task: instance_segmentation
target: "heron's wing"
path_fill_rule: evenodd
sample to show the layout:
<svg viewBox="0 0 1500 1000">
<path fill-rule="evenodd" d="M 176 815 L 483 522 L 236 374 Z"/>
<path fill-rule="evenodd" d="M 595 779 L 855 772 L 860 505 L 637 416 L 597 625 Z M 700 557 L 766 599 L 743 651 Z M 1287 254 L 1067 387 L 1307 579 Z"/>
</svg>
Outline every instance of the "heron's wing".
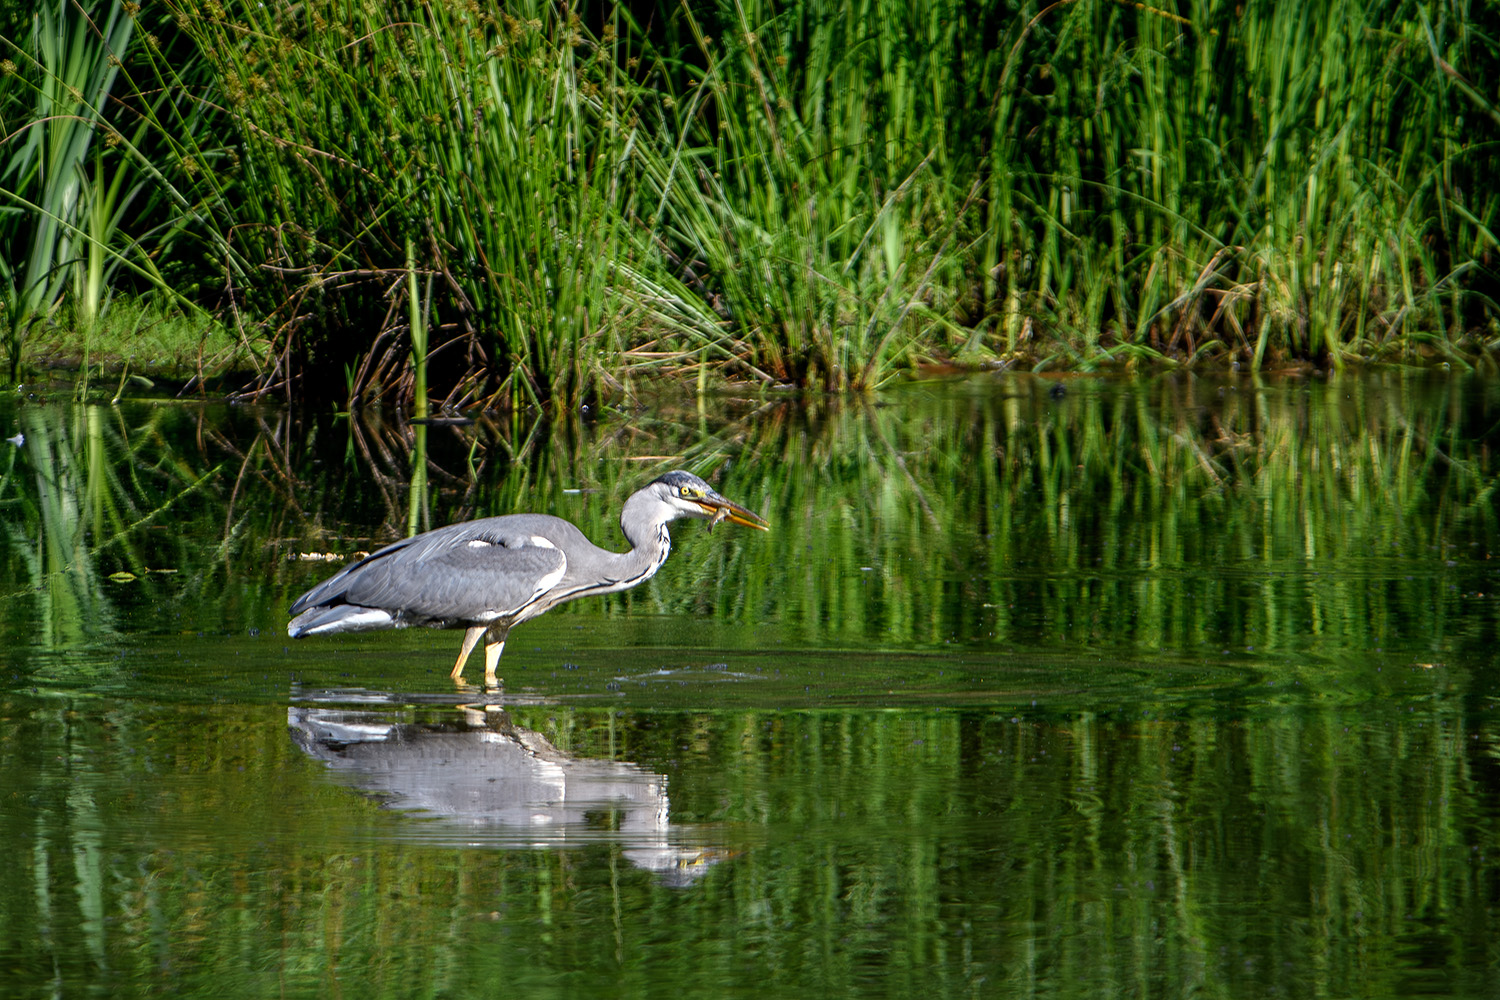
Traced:
<svg viewBox="0 0 1500 1000">
<path fill-rule="evenodd" d="M 346 567 L 331 577 L 304 593 L 294 601 L 289 610 L 290 615 L 296 616 L 315 608 L 344 603 L 345 592 L 351 580 L 359 575 L 368 564 L 386 558 L 397 551 L 410 545 L 414 540 L 409 538 L 386 547 Z"/>
<path fill-rule="evenodd" d="M 561 578 L 568 564 L 564 553 L 528 521 L 517 522 L 515 518 L 492 518 L 445 527 L 382 549 L 305 594 L 292 609 L 331 603 L 344 603 L 389 610 L 407 621 L 483 621 L 516 613 Z"/>
</svg>

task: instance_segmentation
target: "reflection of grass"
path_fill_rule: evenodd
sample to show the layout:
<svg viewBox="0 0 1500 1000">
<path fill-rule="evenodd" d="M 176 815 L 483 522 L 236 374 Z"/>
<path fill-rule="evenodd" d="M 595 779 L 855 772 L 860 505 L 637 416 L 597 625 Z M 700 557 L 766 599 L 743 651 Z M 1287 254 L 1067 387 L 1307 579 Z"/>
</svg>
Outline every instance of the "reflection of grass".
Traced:
<svg viewBox="0 0 1500 1000">
<path fill-rule="evenodd" d="M 79 409 L 72 424 L 54 424 L 44 410 L 22 411 L 20 425 L 27 438 L 24 455 L 32 483 L 19 506 L 23 517 L 11 523 L 11 542 L 29 555 L 26 561 L 31 591 L 38 595 L 38 645 L 47 650 L 65 649 L 114 631 L 114 612 L 103 592 L 102 575 L 88 550 L 87 535 L 100 518 L 103 497 L 99 450 L 101 426 L 97 414 Z"/>
<path fill-rule="evenodd" d="M 12 461 L 0 488 L 0 500 L 9 510 L 6 560 L 14 564 L 10 579 L 25 578 L 39 603 L 27 644 L 49 651 L 66 651 L 113 636 L 118 628 L 117 587 L 126 583 L 149 594 L 157 591 L 150 574 L 193 566 L 189 539 L 177 532 L 161 538 L 181 503 L 211 482 L 214 470 L 204 473 L 183 456 L 160 454 L 160 432 L 171 413 L 161 408 L 148 409 L 141 424 L 127 424 L 118 408 L 77 404 L 69 407 L 25 406 L 16 413 L 25 444 L 13 450 Z M 118 574 L 119 585 L 105 582 L 110 573 Z"/>
<path fill-rule="evenodd" d="M 1173 720 L 1101 712 L 1067 716 L 1015 705 L 996 712 L 862 711 L 622 712 L 613 707 L 513 709 L 513 717 L 574 755 L 627 760 L 668 777 L 672 823 L 702 823 L 738 853 L 689 890 L 667 888 L 609 847 L 524 851 L 452 850 L 426 842 L 421 821 L 394 814 L 340 786 L 287 739 L 284 707 L 204 704 L 170 715 L 158 703 L 44 715 L 13 699 L 1 701 L 0 763 L 17 793 L 0 817 L 5 842 L 30 846 L 0 871 L 0 914 L 71 994 L 112 975 L 192 993 L 239 984 L 228 996 L 312 995 L 334 978 L 363 997 L 407 996 L 417 980 L 439 995 L 477 994 L 502 975 L 530 998 L 650 992 L 669 983 L 741 983 L 751 961 L 761 996 L 868 994 L 874 966 L 889 994 L 966 996 L 1023 968 L 1033 992 L 1064 997 L 1128 997 L 1150 980 L 1161 997 L 1303 995 L 1313 967 L 1330 994 L 1402 995 L 1413 920 L 1455 956 L 1443 973 L 1456 995 L 1484 995 L 1493 947 L 1485 863 L 1500 847 L 1483 784 L 1463 750 L 1478 735 L 1458 700 L 1286 712 L 1263 719 L 1228 710 Z M 25 936 L 41 907 L 54 916 L 44 937 Z M 61 755 L 72 767 L 36 766 Z M 107 934 L 89 922 L 102 911 Z"/>
<path fill-rule="evenodd" d="M 797 527 L 768 537 L 765 552 L 747 557 L 748 597 L 725 613 L 751 616 L 773 610 L 798 622 L 812 640 L 932 645 L 954 638 L 1000 649 L 1016 644 L 1096 644 L 1161 649 L 1199 648 L 1204 643 L 1287 651 L 1330 640 L 1346 648 L 1374 648 L 1396 623 L 1414 613 L 1442 616 L 1448 604 L 1439 567 L 1459 538 L 1495 545 L 1494 472 L 1484 466 L 1483 443 L 1456 438 L 1450 408 L 1461 389 L 1390 381 L 1237 385 L 1222 395 L 1189 382 L 1176 391 L 1115 393 L 1108 384 L 1076 385 L 1063 401 L 1053 402 L 1028 380 L 924 405 L 920 420 L 895 407 L 835 409 L 823 434 L 767 425 L 751 446 L 762 459 L 755 489 L 775 499 L 772 521 Z M 1430 560 L 1431 573 L 1411 582 L 1409 560 Z"/>
<path fill-rule="evenodd" d="M 974 652 L 1072 647 L 1168 655 L 1207 648 L 1322 662 L 1320 649 L 1372 649 L 1418 633 L 1437 643 L 1490 604 L 1464 605 L 1458 594 L 1488 591 L 1475 555 L 1495 549 L 1495 470 L 1463 420 L 1482 428 L 1487 409 L 1465 418 L 1464 384 L 1387 378 L 1181 385 L 1127 390 L 1106 382 L 1072 382 L 1060 401 L 1031 380 L 981 381 L 957 391 L 912 386 L 874 406 L 823 400 L 706 412 L 664 401 L 650 410 L 545 424 L 520 420 L 428 428 L 427 450 L 414 458 L 412 427 L 374 415 L 319 420 L 318 430 L 269 411 L 194 431 L 186 452 L 164 435 L 183 415 L 162 411 L 135 428 L 113 415 L 26 430 L 40 458 L 84 472 L 54 475 L 47 525 L 53 545 L 86 532 L 89 560 L 104 558 L 105 574 L 180 565 L 195 588 L 225 565 L 249 570 L 265 546 L 347 554 L 451 520 L 522 510 L 548 511 L 576 520 L 599 544 L 620 547 L 617 523 L 622 498 L 664 468 L 684 467 L 715 476 L 722 491 L 769 515 L 775 530 L 766 535 L 678 527 L 679 554 L 665 578 L 592 605 L 626 616 L 634 610 L 715 615 L 724 623 L 747 627 L 774 617 L 779 637 L 797 645 L 936 650 L 955 642 Z M 166 561 L 153 534 L 219 456 L 228 456 L 233 475 L 213 486 L 229 503 L 207 515 L 216 544 L 175 537 Z M 277 592 L 257 596 L 274 607 L 315 580 L 323 566 L 276 562 Z M 86 509 L 69 515 L 61 499 L 70 489 Z M 414 459 L 427 479 L 413 490 Z"/>
<path fill-rule="evenodd" d="M 278 656 L 204 686 L 180 716 L 169 713 L 177 665 L 137 661 L 161 698 L 43 716 L 14 698 L 0 706 L 0 769 L 17 793 L 0 815 L 4 841 L 34 845 L 0 870 L 0 926 L 34 926 L 37 906 L 57 914 L 43 948 L 65 987 L 101 973 L 245 982 L 244 993 L 315 992 L 335 976 L 362 975 L 361 996 L 407 995 L 414 980 L 455 996 L 503 974 L 530 996 L 619 991 L 684 974 L 715 984 L 743 976 L 748 948 L 769 970 L 766 995 L 854 994 L 870 983 L 860 956 L 876 955 L 891 993 L 963 995 L 1023 968 L 1037 991 L 1119 997 L 1157 980 L 1209 997 L 1305 992 L 1311 967 L 1332 992 L 1397 994 L 1414 921 L 1462 958 L 1444 973 L 1456 992 L 1482 993 L 1494 945 L 1482 859 L 1500 850 L 1482 777 L 1494 748 L 1472 674 L 1492 662 L 1497 602 L 1465 603 L 1498 544 L 1493 388 L 1390 376 L 1311 381 L 1068 382 L 1061 399 L 1028 378 L 906 388 L 870 406 L 820 399 L 714 413 L 672 404 L 597 419 L 428 428 L 425 452 L 408 426 L 374 417 L 304 423 L 278 411 L 28 407 L 19 412 L 28 443 L 0 464 L 1 556 L 10 577 L 63 594 L 40 607 L 55 649 L 123 630 L 136 585 L 110 592 L 106 573 L 170 565 L 183 571 L 147 596 L 180 599 L 188 630 L 227 620 L 280 625 L 286 597 L 329 568 L 269 560 L 295 546 L 346 551 L 406 533 L 411 512 L 431 507 L 433 522 L 528 508 L 567 515 L 599 541 L 613 540 L 620 498 L 663 466 L 693 467 L 772 520 L 773 532 L 697 534 L 654 583 L 601 602 L 614 615 L 656 609 L 751 627 L 771 619 L 791 646 L 845 646 L 880 666 L 825 683 L 830 692 L 911 662 L 886 650 L 933 652 L 953 639 L 993 696 L 979 708 L 849 710 L 755 698 L 747 683 L 734 710 L 685 712 L 561 706 L 513 707 L 514 717 L 572 754 L 632 761 L 668 777 L 673 822 L 709 823 L 742 852 L 689 891 L 667 890 L 612 850 L 465 853 L 423 844 L 420 827 L 334 785 L 286 739 Z M 1255 680 L 1191 694 L 1149 669 L 1088 684 L 1122 662 L 1189 671 L 1195 659 Z M 1014 647 L 1074 654 L 1042 696 L 1014 682 Z M 1448 666 L 1374 673 L 1368 650 L 1429 643 Z M 412 456 L 428 471 L 412 496 Z"/>
<path fill-rule="evenodd" d="M 1493 502 L 1497 479 L 1483 441 L 1466 436 L 1468 406 L 1466 382 L 1437 383 L 1393 375 L 1378 378 L 1162 384 L 1147 388 L 1077 381 L 1058 400 L 1029 378 L 977 382 L 957 391 L 911 386 L 873 406 L 824 400 L 773 406 L 739 419 L 666 406 L 538 431 L 523 425 L 441 431 L 431 445 L 432 523 L 519 510 L 549 511 L 573 519 L 601 544 L 618 546 L 619 502 L 658 470 L 679 466 L 715 474 L 722 492 L 768 514 L 774 529 L 766 536 L 717 531 L 711 541 L 692 536 L 691 558 L 674 558 L 668 579 L 604 599 L 614 612 L 648 609 L 704 614 L 747 626 L 775 617 L 781 636 L 803 645 L 937 649 L 955 641 L 972 650 L 1083 647 L 1120 651 L 1256 650 L 1257 659 L 1283 653 L 1321 663 L 1321 649 L 1369 650 L 1416 633 L 1442 643 L 1454 616 L 1476 611 L 1455 602 L 1461 589 L 1484 590 L 1475 554 L 1493 551 L 1500 533 Z M 321 522 L 362 549 L 406 533 L 408 437 L 396 425 L 351 432 L 366 459 L 323 464 L 322 481 L 293 491 L 322 505 Z M 384 512 L 368 509 L 346 530 L 338 507 L 349 469 L 383 484 Z M 317 569 L 293 569 L 289 590 L 310 584 Z M 305 547 L 323 552 L 340 541 L 309 533 Z M 468 478 L 464 462 L 477 463 L 478 485 Z"/>
</svg>

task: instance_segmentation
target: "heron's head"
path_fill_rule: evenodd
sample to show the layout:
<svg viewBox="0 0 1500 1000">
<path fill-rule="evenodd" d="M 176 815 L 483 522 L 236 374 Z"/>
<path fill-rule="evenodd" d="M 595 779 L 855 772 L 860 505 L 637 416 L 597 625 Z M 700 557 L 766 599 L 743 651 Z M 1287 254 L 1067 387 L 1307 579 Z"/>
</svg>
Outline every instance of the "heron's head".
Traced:
<svg viewBox="0 0 1500 1000">
<path fill-rule="evenodd" d="M 720 495 L 702 479 L 688 472 L 678 470 L 664 474 L 652 482 L 643 492 L 649 492 L 654 499 L 668 506 L 672 512 L 669 519 L 688 517 L 710 520 L 710 528 L 724 520 L 761 530 L 768 530 L 769 526 L 763 518 Z"/>
</svg>

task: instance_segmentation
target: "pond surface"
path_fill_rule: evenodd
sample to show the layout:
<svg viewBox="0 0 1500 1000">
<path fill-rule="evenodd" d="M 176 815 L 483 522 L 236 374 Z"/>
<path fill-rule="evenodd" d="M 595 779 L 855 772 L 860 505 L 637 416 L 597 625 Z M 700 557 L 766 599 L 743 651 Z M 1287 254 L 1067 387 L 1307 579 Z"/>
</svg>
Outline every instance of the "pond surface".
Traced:
<svg viewBox="0 0 1500 1000">
<path fill-rule="evenodd" d="M 0 400 L 0 476 L 0 665 L 0 995 L 863 997 L 1500 996 L 1500 387 L 1473 379 L 1388 373 L 1334 379 L 1041 381 L 1019 375 L 910 385 L 866 402 L 753 398 L 659 403 L 541 423 L 521 418 L 413 428 L 390 419 L 158 401 L 79 404 L 65 387 Z M 670 467 L 690 468 L 773 523 L 770 533 L 678 522 L 673 557 L 647 586 L 565 606 L 511 633 L 496 693 L 449 682 L 458 633 L 417 630 L 288 641 L 286 607 L 353 553 L 453 520 L 525 509 L 556 513 L 617 548 L 619 504 L 631 490 Z"/>
</svg>

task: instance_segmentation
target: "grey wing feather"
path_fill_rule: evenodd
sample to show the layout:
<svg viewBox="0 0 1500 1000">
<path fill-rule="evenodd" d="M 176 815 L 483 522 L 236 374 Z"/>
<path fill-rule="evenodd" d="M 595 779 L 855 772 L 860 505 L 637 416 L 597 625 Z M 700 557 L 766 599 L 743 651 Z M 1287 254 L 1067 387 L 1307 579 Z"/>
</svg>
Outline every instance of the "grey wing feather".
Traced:
<svg viewBox="0 0 1500 1000">
<path fill-rule="evenodd" d="M 290 609 L 294 615 L 311 607 L 339 603 L 390 610 L 406 621 L 481 621 L 515 612 L 528 603 L 544 580 L 560 576 L 567 563 L 563 550 L 535 542 L 536 537 L 556 536 L 558 524 L 577 534 L 577 529 L 559 519 L 538 515 L 513 515 L 451 525 L 393 544 L 363 559 L 302 596 Z"/>
</svg>

